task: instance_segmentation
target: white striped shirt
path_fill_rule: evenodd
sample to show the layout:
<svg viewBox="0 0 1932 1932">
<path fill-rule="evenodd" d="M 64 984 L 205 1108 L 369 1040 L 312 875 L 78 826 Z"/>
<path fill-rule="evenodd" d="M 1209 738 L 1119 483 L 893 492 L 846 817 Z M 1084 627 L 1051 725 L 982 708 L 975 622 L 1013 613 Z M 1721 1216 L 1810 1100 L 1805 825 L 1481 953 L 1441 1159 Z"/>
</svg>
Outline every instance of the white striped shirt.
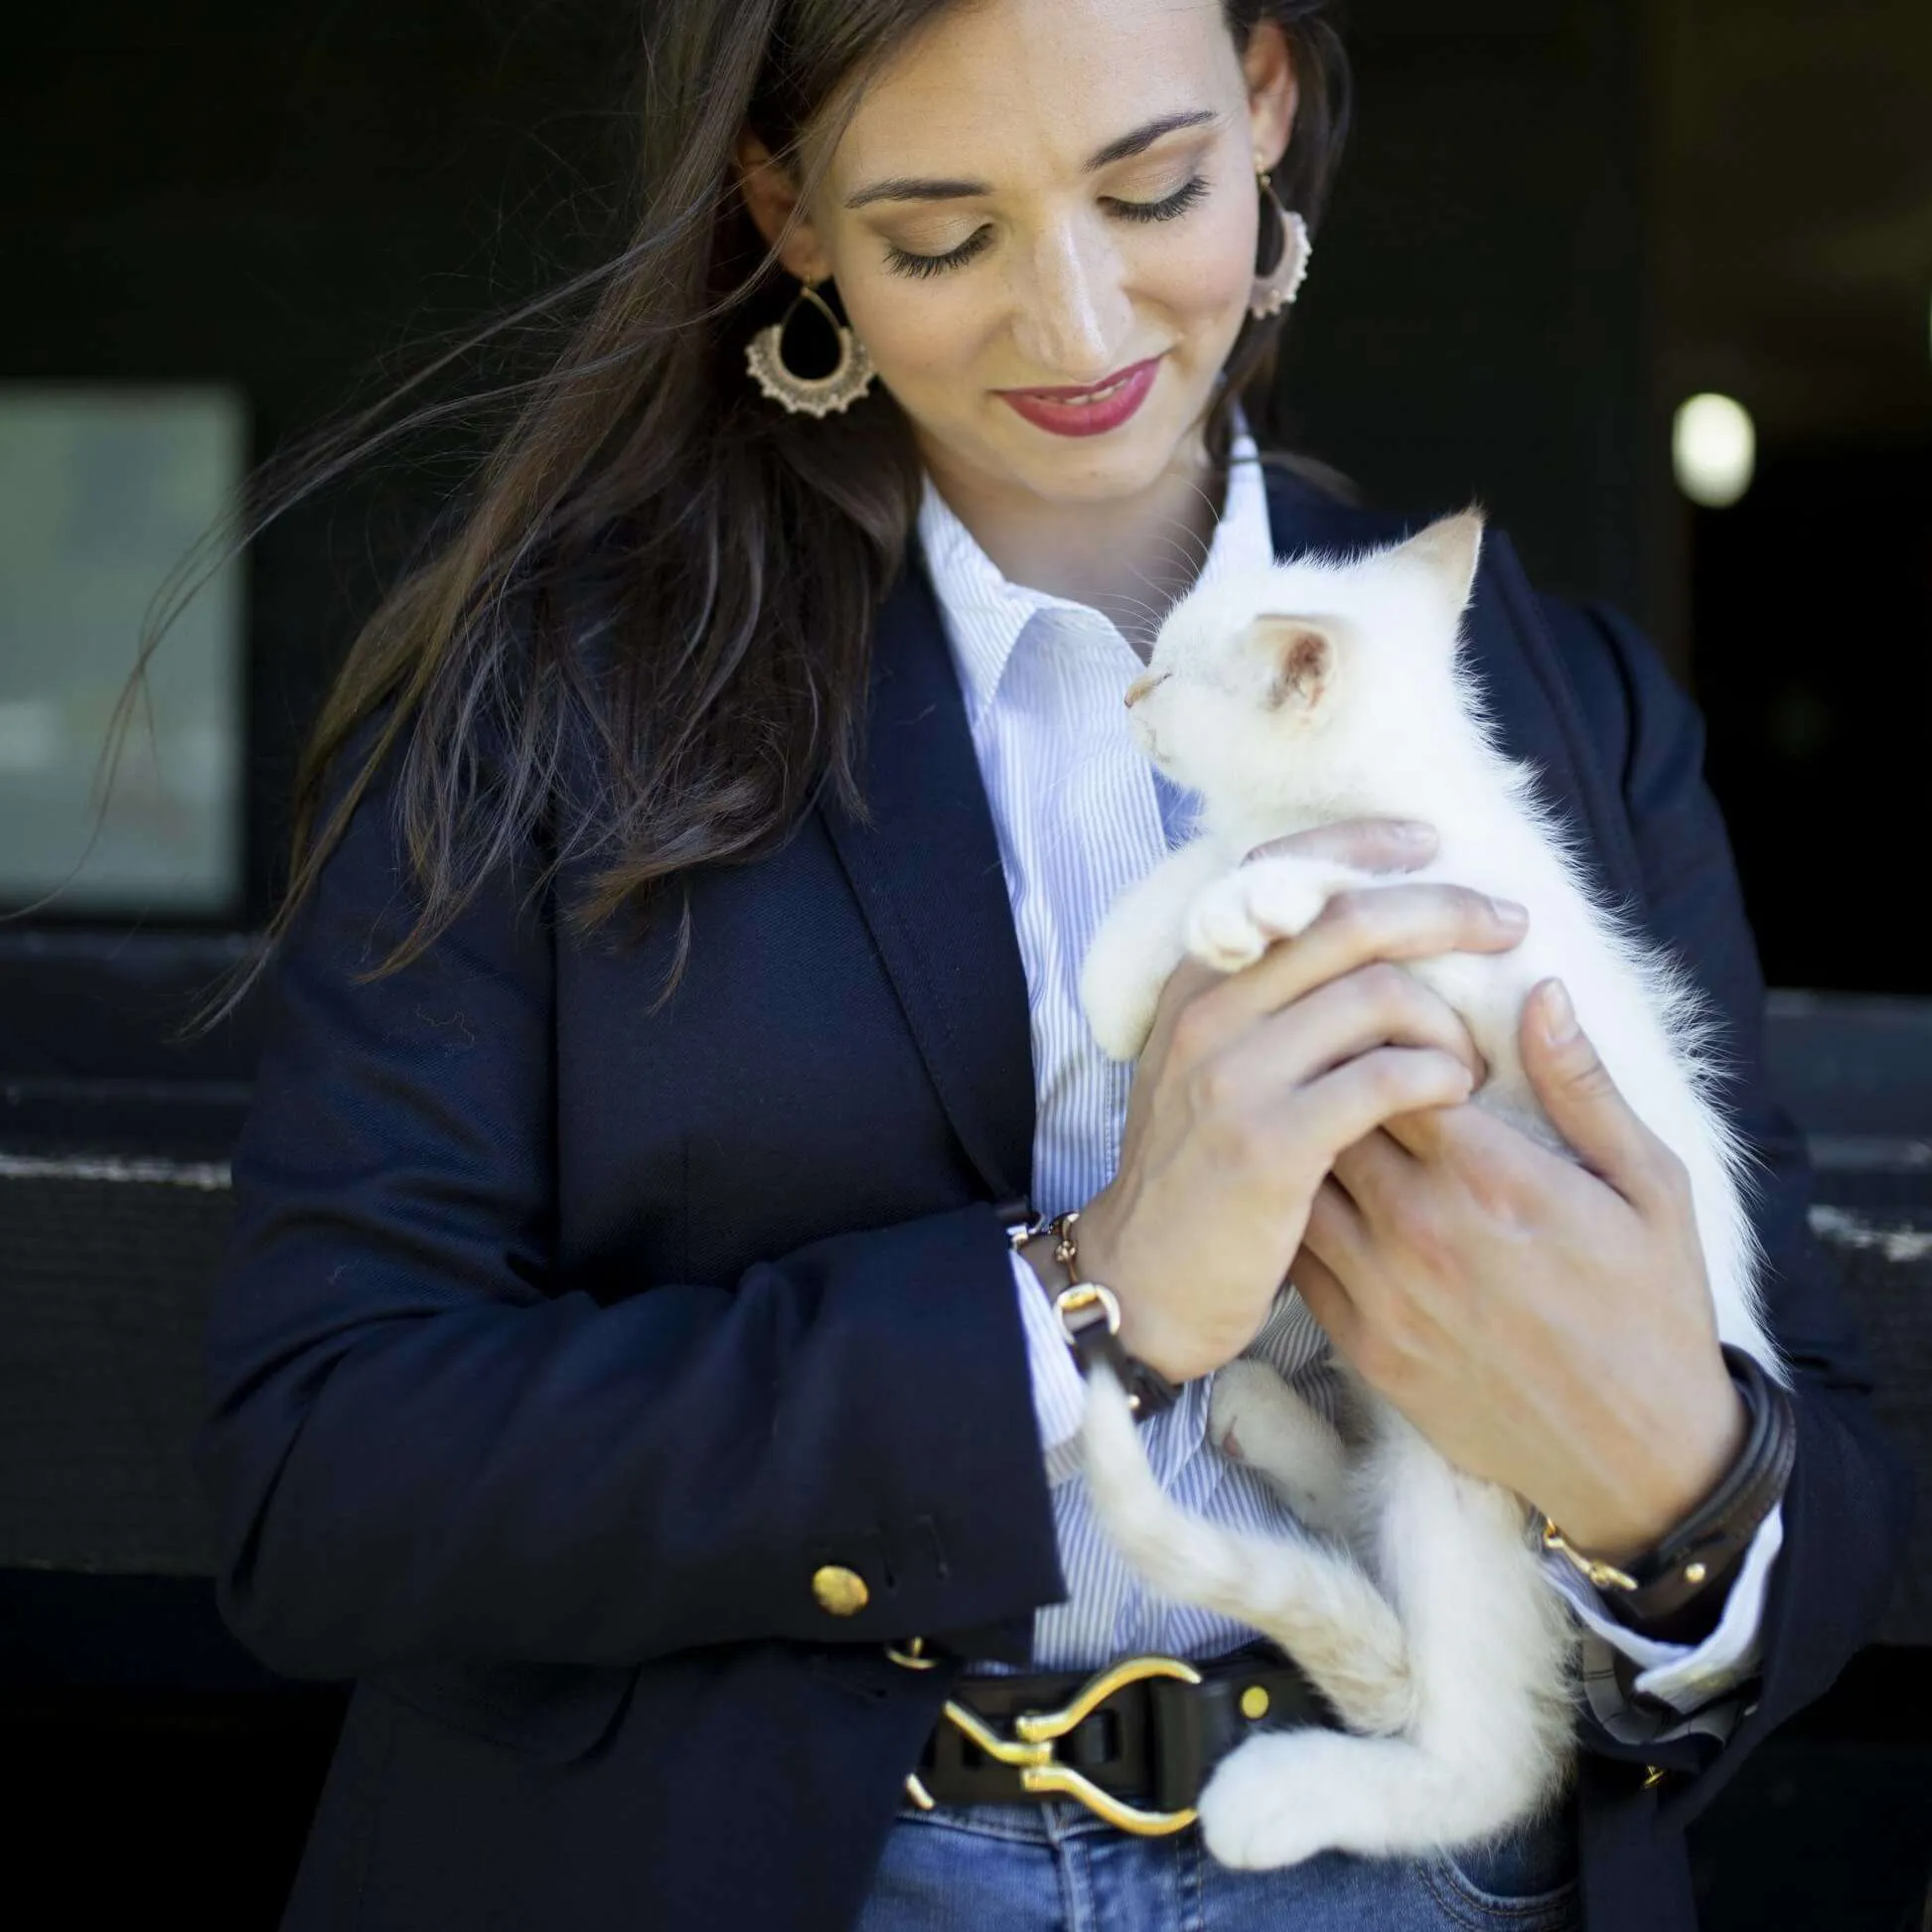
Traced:
<svg viewBox="0 0 1932 1932">
<path fill-rule="evenodd" d="M 1043 1213 L 1084 1203 L 1115 1173 L 1131 1069 L 1108 1060 L 1092 1038 L 1077 997 L 1083 957 L 1112 901 L 1188 835 L 1191 800 L 1158 774 L 1132 737 L 1121 692 L 1144 666 L 1115 624 L 1092 607 L 1007 582 L 928 480 L 918 528 L 961 675 L 968 719 L 993 817 L 1027 978 L 1037 1098 L 1031 1196 Z M 1193 1658 L 1216 1655 L 1251 1641 L 1254 1632 L 1212 1612 L 1169 1604 L 1147 1592 L 1104 1539 L 1076 1464 L 1083 1387 L 1047 1300 L 1026 1263 L 1016 1259 L 1068 1600 L 1036 1614 L 1033 1661 L 1041 1669 L 1084 1669 L 1141 1650 Z M 1184 1384 L 1176 1407 L 1144 1423 L 1141 1436 L 1161 1486 L 1190 1511 L 1222 1522 L 1286 1533 L 1293 1522 L 1260 1476 L 1214 1452 L 1206 1435 L 1210 1377 Z M 1251 442 L 1235 465 L 1201 581 L 1272 560 L 1265 492 Z M 1284 1295 L 1251 1350 L 1307 1389 L 1326 1342 L 1298 1297 Z"/>
<path fill-rule="evenodd" d="M 1114 623 L 1093 607 L 1008 582 L 927 478 L 917 529 L 959 673 L 975 752 L 989 802 L 1028 986 L 1036 1097 L 1031 1198 L 1042 1213 L 1082 1204 L 1111 1181 L 1117 1167 L 1131 1069 L 1109 1061 L 1092 1038 L 1078 999 L 1079 968 L 1104 915 L 1116 897 L 1189 835 L 1193 801 L 1157 773 L 1131 736 L 1122 691 L 1144 666 Z M 1256 1633 L 1216 1613 L 1168 1602 L 1146 1591 L 1103 1537 L 1077 1463 L 1083 1386 L 1047 1299 L 1025 1262 L 1013 1261 L 1068 1599 L 1035 1613 L 1033 1668 L 1084 1671 L 1147 1650 L 1197 1660 L 1241 1647 Z M 1592 1630 L 1648 1667 L 1639 1687 L 1689 1711 L 1743 1675 L 1754 1659 L 1764 1580 L 1782 1529 L 1775 1511 L 1748 1558 L 1718 1630 L 1699 1648 L 1647 1643 L 1618 1626 L 1565 1566 L 1550 1570 Z M 1211 1376 L 1184 1384 L 1175 1407 L 1143 1423 L 1140 1436 L 1161 1487 L 1191 1514 L 1279 1536 L 1293 1534 L 1293 1518 L 1260 1475 L 1217 1454 L 1207 1436 Z M 1273 553 L 1264 483 L 1251 437 L 1235 440 L 1226 501 L 1197 583 L 1269 563 Z M 1247 1354 L 1268 1362 L 1323 1412 L 1333 1414 L 1334 1384 L 1325 1337 L 1299 1297 L 1284 1291 Z M 1591 1690 L 1605 1716 L 1629 1711 L 1605 1668 Z"/>
</svg>

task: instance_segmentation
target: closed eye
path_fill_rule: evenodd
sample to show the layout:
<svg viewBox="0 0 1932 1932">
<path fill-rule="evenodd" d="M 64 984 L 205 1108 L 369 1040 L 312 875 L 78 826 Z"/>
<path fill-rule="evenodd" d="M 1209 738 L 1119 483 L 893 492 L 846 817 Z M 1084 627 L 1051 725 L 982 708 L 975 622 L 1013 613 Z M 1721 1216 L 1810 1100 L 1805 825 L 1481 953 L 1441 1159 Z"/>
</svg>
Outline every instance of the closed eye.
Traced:
<svg viewBox="0 0 1932 1932">
<path fill-rule="evenodd" d="M 1158 201 L 1147 203 L 1125 201 L 1111 197 L 1108 205 L 1122 219 L 1139 222 L 1157 222 L 1175 220 L 1197 205 L 1207 192 L 1208 184 L 1204 176 L 1196 174 L 1168 196 Z"/>
<path fill-rule="evenodd" d="M 992 243 L 992 228 L 984 225 L 952 250 L 939 254 L 919 254 L 887 243 L 888 266 L 896 273 L 917 277 L 931 276 L 965 266 Z M 1198 173 L 1169 195 L 1155 202 L 1136 202 L 1107 197 L 1103 204 L 1118 219 L 1139 223 L 1176 220 L 1194 208 L 1207 195 L 1209 183 Z"/>
<path fill-rule="evenodd" d="M 930 255 L 911 252 L 887 243 L 888 265 L 896 272 L 917 277 L 930 276 L 963 266 L 984 250 L 992 240 L 992 229 L 988 225 L 977 230 L 959 246 L 942 254 Z"/>
</svg>

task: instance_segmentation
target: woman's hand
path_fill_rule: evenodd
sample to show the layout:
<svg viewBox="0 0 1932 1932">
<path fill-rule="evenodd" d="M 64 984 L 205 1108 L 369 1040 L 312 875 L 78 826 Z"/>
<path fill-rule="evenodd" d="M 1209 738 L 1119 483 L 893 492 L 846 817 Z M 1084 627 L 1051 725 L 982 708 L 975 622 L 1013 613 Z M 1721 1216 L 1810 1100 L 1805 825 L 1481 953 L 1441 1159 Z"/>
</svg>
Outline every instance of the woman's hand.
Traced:
<svg viewBox="0 0 1932 1932">
<path fill-rule="evenodd" d="M 1234 1358 L 1256 1335 L 1301 1244 L 1316 1193 L 1338 1155 L 1388 1121 L 1466 1100 L 1483 1069 L 1467 1030 L 1446 1002 L 1393 963 L 1455 951 L 1501 953 L 1521 941 L 1526 916 L 1471 891 L 1443 884 L 1395 883 L 1342 893 L 1291 946 L 1272 946 L 1257 964 L 1226 976 L 1187 961 L 1169 978 L 1133 1080 L 1117 1175 L 1084 1210 L 1078 1232 L 1083 1274 L 1113 1286 L 1121 1301 L 1123 1346 L 1173 1381 L 1192 1379 Z M 1365 819 L 1321 828 L 1264 848 L 1337 860 L 1366 871 L 1412 871 L 1434 855 L 1432 831 Z"/>
<path fill-rule="evenodd" d="M 1568 1163 L 1473 1106 L 1396 1116 L 1343 1150 L 1319 1191 L 1291 1275 L 1313 1313 L 1353 1366 L 1455 1464 L 1511 1488 L 1554 1518 L 1573 1546 L 1614 1563 L 1649 1547 L 1713 1489 L 1741 1447 L 1744 1408 L 1723 1364 L 1684 1166 L 1629 1109 L 1573 1016 L 1558 981 L 1546 981 L 1526 1004 L 1520 1040 L 1526 1071 L 1550 1118 L 1586 1165 Z"/>
</svg>

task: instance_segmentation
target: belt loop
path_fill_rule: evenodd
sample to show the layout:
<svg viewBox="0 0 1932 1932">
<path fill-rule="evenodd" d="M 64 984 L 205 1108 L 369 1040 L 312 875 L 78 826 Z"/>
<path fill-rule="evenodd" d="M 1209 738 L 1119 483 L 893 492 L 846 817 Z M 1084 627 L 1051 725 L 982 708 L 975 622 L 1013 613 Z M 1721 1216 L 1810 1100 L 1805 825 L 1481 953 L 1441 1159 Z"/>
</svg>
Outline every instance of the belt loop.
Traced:
<svg viewBox="0 0 1932 1932">
<path fill-rule="evenodd" d="M 1169 1680 L 1151 1680 L 1146 1685 L 1152 1735 L 1149 1766 L 1153 1808 L 1168 1813 L 1194 1806 L 1201 1788 L 1206 1761 L 1205 1736 L 1201 1720 L 1203 1706 L 1201 1696 L 1190 1687 Z"/>
</svg>

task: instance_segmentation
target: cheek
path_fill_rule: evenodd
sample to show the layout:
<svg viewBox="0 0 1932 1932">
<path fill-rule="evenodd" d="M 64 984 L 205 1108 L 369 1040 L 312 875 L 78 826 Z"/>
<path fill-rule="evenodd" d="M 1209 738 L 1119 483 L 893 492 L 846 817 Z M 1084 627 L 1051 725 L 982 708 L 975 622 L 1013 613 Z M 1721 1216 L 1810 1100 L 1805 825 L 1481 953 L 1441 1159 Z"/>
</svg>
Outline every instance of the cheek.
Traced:
<svg viewBox="0 0 1932 1932">
<path fill-rule="evenodd" d="M 1136 281 L 1144 296 L 1195 331 L 1218 338 L 1238 331 L 1252 292 L 1257 242 L 1257 214 L 1244 190 L 1220 190 L 1191 218 L 1164 229 L 1156 225 L 1139 250 Z"/>
<path fill-rule="evenodd" d="M 986 293 L 971 284 L 981 278 L 939 276 L 924 280 L 897 275 L 887 268 L 849 267 L 838 284 L 847 315 L 870 354 L 885 385 L 899 395 L 918 394 L 927 383 L 950 379 L 970 367 L 981 352 L 990 331 Z"/>
</svg>

